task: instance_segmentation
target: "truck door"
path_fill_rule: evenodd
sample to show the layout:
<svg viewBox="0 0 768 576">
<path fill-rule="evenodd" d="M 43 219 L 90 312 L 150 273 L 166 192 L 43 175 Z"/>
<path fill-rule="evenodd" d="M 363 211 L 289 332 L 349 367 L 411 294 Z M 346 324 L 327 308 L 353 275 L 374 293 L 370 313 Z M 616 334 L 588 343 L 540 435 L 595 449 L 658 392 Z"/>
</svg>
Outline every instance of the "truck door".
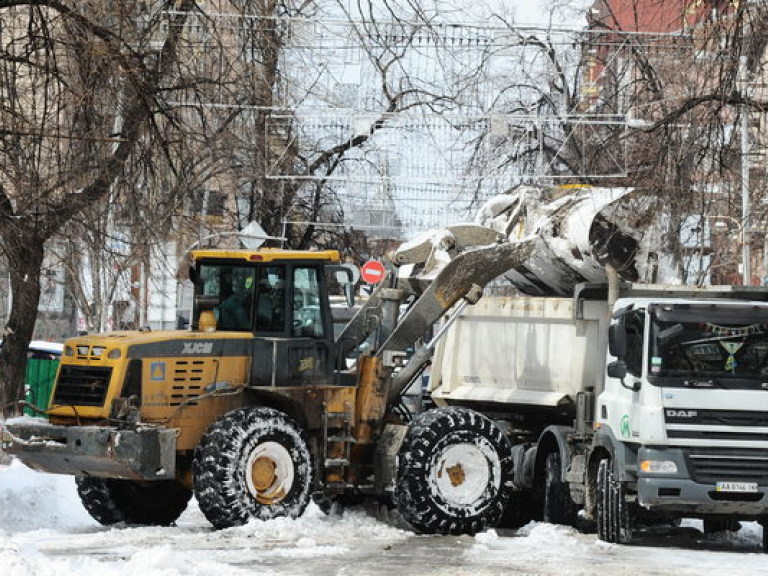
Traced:
<svg viewBox="0 0 768 576">
<path fill-rule="evenodd" d="M 328 385 L 333 382 L 333 364 L 331 323 L 323 269 L 321 265 L 311 264 L 293 264 L 289 265 L 265 265 L 260 268 L 256 286 L 254 357 L 252 365 L 252 385 L 262 386 Z"/>
<path fill-rule="evenodd" d="M 600 396 L 600 413 L 598 418 L 609 426 L 617 438 L 626 442 L 637 441 L 640 423 L 640 405 L 639 396 L 644 375 L 644 348 L 646 328 L 646 309 L 636 309 L 625 312 L 617 319 L 624 333 L 626 341 L 625 349 L 617 359 L 623 363 L 627 374 L 622 378 L 613 377 L 609 374 L 606 380 L 605 389 Z"/>
</svg>

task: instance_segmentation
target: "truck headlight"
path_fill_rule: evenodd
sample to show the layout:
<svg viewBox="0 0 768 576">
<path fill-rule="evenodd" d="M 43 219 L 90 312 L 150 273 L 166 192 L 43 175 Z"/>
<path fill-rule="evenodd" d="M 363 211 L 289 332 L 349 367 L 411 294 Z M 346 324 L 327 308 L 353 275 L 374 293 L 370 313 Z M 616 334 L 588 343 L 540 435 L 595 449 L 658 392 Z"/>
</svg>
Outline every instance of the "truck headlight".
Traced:
<svg viewBox="0 0 768 576">
<path fill-rule="evenodd" d="M 678 472 L 677 465 L 674 461 L 662 460 L 642 460 L 640 463 L 640 470 L 645 473 L 652 474 L 674 474 Z"/>
</svg>

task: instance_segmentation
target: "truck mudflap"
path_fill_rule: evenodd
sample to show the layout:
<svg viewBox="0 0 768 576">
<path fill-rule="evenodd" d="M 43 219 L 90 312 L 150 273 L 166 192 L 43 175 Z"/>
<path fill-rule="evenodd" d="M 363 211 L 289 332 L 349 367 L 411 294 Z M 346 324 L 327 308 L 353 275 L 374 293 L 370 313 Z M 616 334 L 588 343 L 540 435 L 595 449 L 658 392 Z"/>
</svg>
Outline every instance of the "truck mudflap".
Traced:
<svg viewBox="0 0 768 576">
<path fill-rule="evenodd" d="M 176 430 L 161 428 L 139 428 L 132 431 L 103 426 L 60 426 L 43 423 L 7 423 L 2 430 L 2 448 L 31 468 L 50 473 L 138 480 L 166 480 L 175 478 L 175 462 Z"/>
</svg>

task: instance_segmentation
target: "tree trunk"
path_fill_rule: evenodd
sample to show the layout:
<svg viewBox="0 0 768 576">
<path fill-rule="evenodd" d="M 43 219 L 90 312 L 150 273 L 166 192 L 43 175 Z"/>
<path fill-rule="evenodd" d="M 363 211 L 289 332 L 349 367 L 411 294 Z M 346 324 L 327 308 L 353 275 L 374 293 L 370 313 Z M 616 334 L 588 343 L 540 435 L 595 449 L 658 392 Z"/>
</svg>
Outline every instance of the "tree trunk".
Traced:
<svg viewBox="0 0 768 576">
<path fill-rule="evenodd" d="M 33 335 L 41 291 L 40 284 L 40 273 L 43 262 L 43 241 L 17 236 L 12 239 L 5 237 L 5 244 L 8 248 L 9 271 L 13 303 L 8 322 L 3 333 L 3 345 L 0 354 L 0 405 L 6 418 L 21 414 L 21 407 L 18 402 L 25 397 L 26 350 Z M 11 363 L 10 359 L 19 359 Z"/>
</svg>

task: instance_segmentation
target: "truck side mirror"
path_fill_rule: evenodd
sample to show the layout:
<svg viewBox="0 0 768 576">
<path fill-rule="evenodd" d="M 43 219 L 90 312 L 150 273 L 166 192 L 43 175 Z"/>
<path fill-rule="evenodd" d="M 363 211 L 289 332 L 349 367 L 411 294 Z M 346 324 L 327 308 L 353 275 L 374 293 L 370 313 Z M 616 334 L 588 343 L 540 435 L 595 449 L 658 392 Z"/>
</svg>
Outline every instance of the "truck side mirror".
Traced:
<svg viewBox="0 0 768 576">
<path fill-rule="evenodd" d="M 636 381 L 629 385 L 624 380 L 628 373 L 627 365 L 622 359 L 608 363 L 606 368 L 608 377 L 619 379 L 624 388 L 637 392 L 640 388 L 640 383 Z"/>
<path fill-rule="evenodd" d="M 628 372 L 626 364 L 623 360 L 610 362 L 607 366 L 607 375 L 612 378 L 623 380 L 626 376 Z"/>
<path fill-rule="evenodd" d="M 626 356 L 627 346 L 627 336 L 625 327 L 621 322 L 616 324 L 612 324 L 609 328 L 608 341 L 610 355 L 619 358 Z"/>
</svg>

